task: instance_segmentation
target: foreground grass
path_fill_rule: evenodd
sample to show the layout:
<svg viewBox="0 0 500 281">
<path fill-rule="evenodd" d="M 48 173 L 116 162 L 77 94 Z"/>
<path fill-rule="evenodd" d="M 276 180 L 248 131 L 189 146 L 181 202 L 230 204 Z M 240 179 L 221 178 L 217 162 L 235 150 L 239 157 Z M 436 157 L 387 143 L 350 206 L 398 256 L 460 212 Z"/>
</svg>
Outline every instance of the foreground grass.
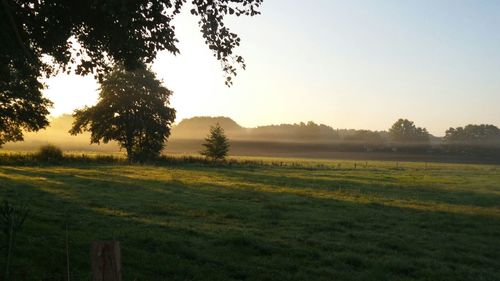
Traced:
<svg viewBox="0 0 500 281">
<path fill-rule="evenodd" d="M 65 280 L 65 225 L 69 224 L 71 280 L 89 280 L 89 246 L 91 241 L 113 239 L 121 241 L 124 280 L 439 280 L 500 280 L 500 171 L 498 166 L 456 165 L 413 163 L 396 164 L 388 162 L 356 164 L 352 162 L 339 163 L 302 161 L 300 165 L 281 166 L 282 160 L 269 160 L 265 166 L 248 166 L 214 167 L 194 164 L 165 167 L 124 165 L 19 166 L 0 166 L 0 197 L 19 204 L 27 203 L 31 210 L 30 217 L 17 238 L 14 261 L 15 280 Z"/>
</svg>

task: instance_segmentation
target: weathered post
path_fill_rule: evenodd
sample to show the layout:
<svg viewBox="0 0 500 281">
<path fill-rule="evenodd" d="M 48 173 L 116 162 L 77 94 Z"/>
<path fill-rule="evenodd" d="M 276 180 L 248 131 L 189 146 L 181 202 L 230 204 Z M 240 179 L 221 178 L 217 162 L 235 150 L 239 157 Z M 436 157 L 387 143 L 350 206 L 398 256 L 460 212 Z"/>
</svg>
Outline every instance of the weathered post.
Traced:
<svg viewBox="0 0 500 281">
<path fill-rule="evenodd" d="M 92 281 L 122 281 L 121 270 L 121 253 L 119 243 L 118 241 L 96 241 L 91 244 L 90 255 L 91 259 Z"/>
</svg>

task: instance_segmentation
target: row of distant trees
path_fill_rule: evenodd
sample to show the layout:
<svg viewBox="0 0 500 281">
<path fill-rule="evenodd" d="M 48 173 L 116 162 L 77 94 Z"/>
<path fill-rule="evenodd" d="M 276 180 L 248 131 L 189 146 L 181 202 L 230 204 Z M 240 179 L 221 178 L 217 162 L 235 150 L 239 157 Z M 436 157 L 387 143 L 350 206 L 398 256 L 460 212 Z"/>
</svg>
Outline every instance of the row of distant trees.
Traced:
<svg viewBox="0 0 500 281">
<path fill-rule="evenodd" d="M 442 139 L 433 137 L 425 128 L 417 127 L 413 122 L 406 119 L 400 119 L 392 125 L 388 132 L 388 138 L 384 145 L 388 145 L 393 149 L 398 149 L 412 151 L 418 151 L 425 150 L 429 151 L 434 150 L 445 152 L 465 154 L 482 153 L 493 151 L 500 152 L 500 129 L 493 125 L 484 125 L 486 124 L 476 125 L 470 124 L 464 127 L 450 128 L 445 132 L 445 136 Z M 368 136 L 372 135 L 368 132 Z M 432 139 L 436 140 L 433 143 Z M 363 131 L 361 134 L 365 134 Z"/>
<path fill-rule="evenodd" d="M 481 124 L 483 125 L 468 125 L 464 127 L 451 128 L 446 131 L 446 135 L 443 139 L 443 144 L 446 145 L 447 150 L 452 152 L 479 153 L 487 153 L 493 150 L 500 151 L 500 129 L 493 125 Z"/>
<path fill-rule="evenodd" d="M 390 128 L 387 132 L 357 131 L 344 139 L 371 146 L 389 148 L 393 150 L 412 151 L 420 152 L 425 151 L 436 151 L 465 154 L 482 153 L 492 151 L 500 151 L 500 129 L 493 125 L 476 125 L 470 124 L 464 127 L 450 128 L 446 131 L 444 138 L 437 138 L 433 136 L 424 128 L 416 126 L 412 121 L 405 119 L 399 119 Z"/>
<path fill-rule="evenodd" d="M 259 139 L 300 141 L 309 142 L 336 143 L 347 149 L 356 150 L 383 150 L 420 152 L 425 151 L 437 151 L 457 153 L 476 153 L 494 150 L 500 150 L 500 129 L 493 125 L 475 125 L 471 124 L 464 127 L 450 128 L 446 131 L 445 136 L 441 138 L 431 135 L 426 128 L 416 126 L 414 122 L 407 119 L 399 119 L 386 131 L 335 129 L 329 126 L 312 122 L 293 124 L 287 124 L 264 126 L 253 129 L 248 137 Z"/>
</svg>

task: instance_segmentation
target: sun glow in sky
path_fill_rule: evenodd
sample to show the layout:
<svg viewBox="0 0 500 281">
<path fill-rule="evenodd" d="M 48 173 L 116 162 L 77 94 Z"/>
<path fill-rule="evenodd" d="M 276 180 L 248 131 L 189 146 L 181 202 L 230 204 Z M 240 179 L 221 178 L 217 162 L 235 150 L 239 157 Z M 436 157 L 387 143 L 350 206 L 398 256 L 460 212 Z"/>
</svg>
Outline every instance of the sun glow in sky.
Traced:
<svg viewBox="0 0 500 281">
<path fill-rule="evenodd" d="M 266 0 L 261 10 L 263 15 L 250 18 L 228 18 L 227 23 L 242 39 L 242 46 L 236 51 L 243 55 L 247 63 L 247 71 L 240 70 L 231 88 L 225 87 L 221 67 L 204 44 L 195 18 L 189 14 L 187 8 L 175 21 L 181 54 L 177 56 L 161 52 L 152 68 L 173 92 L 172 105 L 177 111 L 177 121 L 194 116 L 229 116 L 242 126 L 251 127 L 259 125 L 313 121 L 341 128 L 384 130 L 400 117 L 408 118 L 436 135 L 444 135 L 445 129 L 472 123 L 487 123 L 500 126 L 500 11 L 500 0 L 430 0 L 412 1 L 408 0 L 350 1 L 317 0 L 311 1 L 289 0 Z M 92 77 L 80 77 L 72 75 L 60 75 L 47 80 L 48 88 L 44 93 L 54 102 L 53 115 L 59 115 L 96 102 L 98 85 Z"/>
</svg>

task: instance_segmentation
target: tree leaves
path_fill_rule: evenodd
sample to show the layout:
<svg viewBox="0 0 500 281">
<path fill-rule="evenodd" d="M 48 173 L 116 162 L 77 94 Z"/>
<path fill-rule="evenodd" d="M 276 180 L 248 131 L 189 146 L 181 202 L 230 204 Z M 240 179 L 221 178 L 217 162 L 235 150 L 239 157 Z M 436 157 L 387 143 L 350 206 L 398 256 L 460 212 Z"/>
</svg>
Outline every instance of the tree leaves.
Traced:
<svg viewBox="0 0 500 281">
<path fill-rule="evenodd" d="M 15 128 L 9 129 L 7 124 L 15 124 L 20 129 L 29 129 L 36 130 L 47 126 L 47 109 L 51 104 L 49 100 L 43 98 L 41 94 L 42 85 L 38 82 L 38 78 L 64 72 L 74 71 L 80 75 L 93 74 L 101 81 L 111 70 L 113 64 L 120 63 L 128 70 L 140 68 L 143 63 L 151 63 L 159 52 L 165 50 L 175 55 L 179 53 L 173 20 L 180 12 L 187 0 L 145 0 L 141 1 L 119 0 L 96 1 L 92 0 L 67 1 L 63 0 L 49 1 L 28 0 L 24 1 L 2 0 L 0 12 L 0 98 L 0 113 L 3 119 L 0 125 L 0 136 L 5 141 L 22 139 L 22 137 L 8 137 L 9 131 L 15 131 Z M 191 14 L 199 17 L 200 30 L 209 48 L 220 62 L 227 86 L 233 85 L 232 79 L 237 73 L 237 68 L 246 69 L 243 57 L 234 54 L 234 49 L 240 45 L 240 38 L 225 26 L 224 19 L 225 15 L 252 16 L 259 14 L 258 9 L 264 0 L 192 0 Z M 17 111 L 17 108 L 12 108 L 12 96 L 14 92 L 27 104 L 32 102 L 33 106 L 26 111 L 28 118 L 21 118 L 15 114 L 9 118 L 4 110 Z M 50 56 L 54 62 L 48 63 L 40 58 Z M 81 47 L 74 48 L 74 41 Z M 26 86 L 21 89 L 15 88 L 20 85 Z"/>
<path fill-rule="evenodd" d="M 144 161 L 154 158 L 160 154 L 170 133 L 171 126 L 175 119 L 175 110 L 169 107 L 169 99 L 172 92 L 163 86 L 160 81 L 156 79 L 154 73 L 144 67 L 133 71 L 127 71 L 124 66 L 118 66 L 102 81 L 98 104 L 94 106 L 75 111 L 74 116 L 75 120 L 70 133 L 75 135 L 87 131 L 91 132 L 91 143 L 117 141 L 121 147 L 125 149 L 130 160 L 139 161 Z"/>
<path fill-rule="evenodd" d="M 410 121 L 406 119 L 400 119 L 393 124 L 389 131 L 392 141 L 397 143 L 416 144 L 429 144 L 429 134 L 425 128 L 417 127 L 415 126 L 414 122 Z"/>
</svg>

